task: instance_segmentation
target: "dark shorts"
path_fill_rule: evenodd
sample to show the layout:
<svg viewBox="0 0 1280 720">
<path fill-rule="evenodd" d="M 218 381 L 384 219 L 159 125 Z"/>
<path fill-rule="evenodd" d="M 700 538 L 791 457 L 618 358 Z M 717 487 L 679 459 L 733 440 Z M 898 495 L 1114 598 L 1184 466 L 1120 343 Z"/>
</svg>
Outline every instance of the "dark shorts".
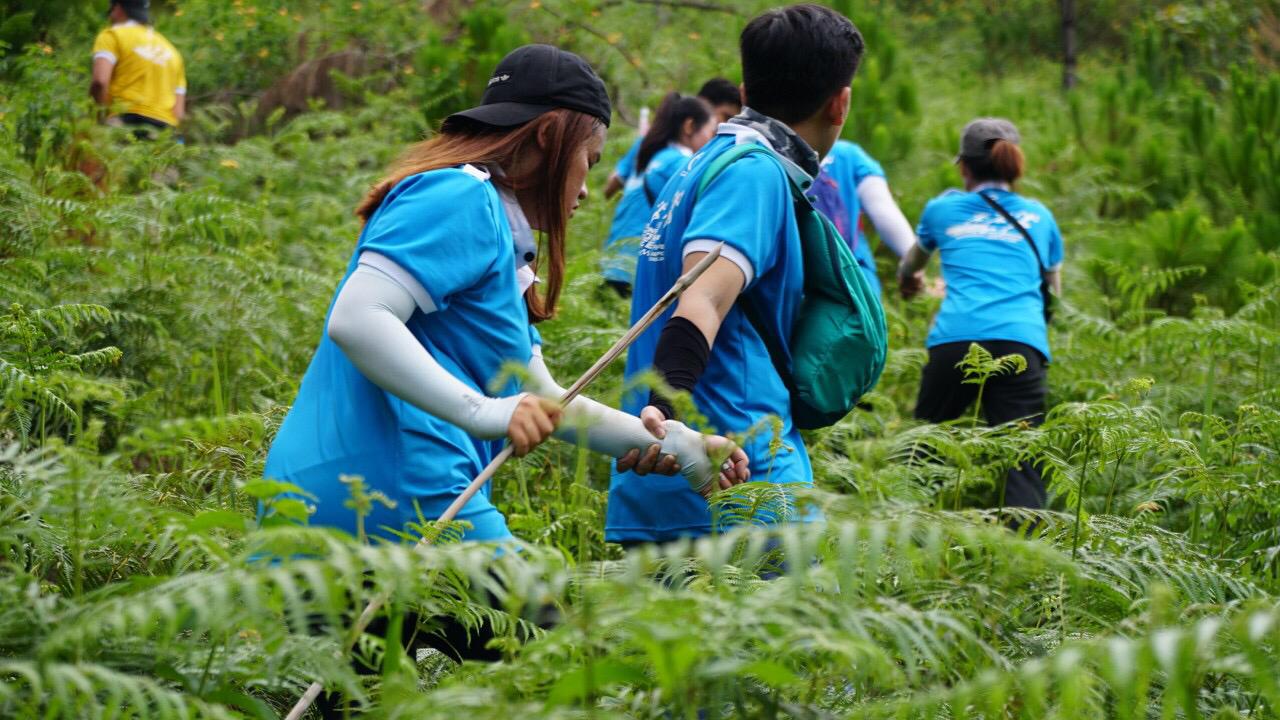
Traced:
<svg viewBox="0 0 1280 720">
<path fill-rule="evenodd" d="M 129 128 L 136 139 L 143 140 L 154 139 L 159 132 L 173 128 L 173 126 L 156 119 L 133 113 L 126 113 L 119 116 L 120 121 Z"/>
</svg>

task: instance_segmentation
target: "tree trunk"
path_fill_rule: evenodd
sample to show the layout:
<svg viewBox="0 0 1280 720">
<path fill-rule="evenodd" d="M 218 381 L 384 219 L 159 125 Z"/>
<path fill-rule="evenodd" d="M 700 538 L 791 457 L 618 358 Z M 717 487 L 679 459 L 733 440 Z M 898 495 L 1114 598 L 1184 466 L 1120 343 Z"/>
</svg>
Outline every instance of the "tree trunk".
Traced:
<svg viewBox="0 0 1280 720">
<path fill-rule="evenodd" d="M 1069 90 L 1075 87 L 1077 83 L 1076 69 L 1077 63 L 1076 28 L 1076 5 L 1075 0 L 1060 0 L 1063 55 L 1063 74 L 1062 83 L 1064 89 Z"/>
</svg>

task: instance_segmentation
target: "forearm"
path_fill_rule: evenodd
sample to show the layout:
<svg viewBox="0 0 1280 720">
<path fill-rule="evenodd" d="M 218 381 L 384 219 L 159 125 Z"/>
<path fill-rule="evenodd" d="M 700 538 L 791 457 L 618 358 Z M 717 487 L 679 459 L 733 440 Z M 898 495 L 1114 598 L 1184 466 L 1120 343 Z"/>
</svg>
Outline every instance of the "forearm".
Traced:
<svg viewBox="0 0 1280 720">
<path fill-rule="evenodd" d="M 490 398 L 474 390 L 452 375 L 422 346 L 405 325 L 415 308 L 414 300 L 406 289 L 379 271 L 361 265 L 347 280 L 334 304 L 327 329 L 329 337 L 365 377 L 379 387 L 422 410 L 458 426 L 477 438 L 488 439 L 503 437 L 520 397 Z"/>
<path fill-rule="evenodd" d="M 1049 271 L 1046 273 L 1046 277 L 1055 295 L 1061 296 L 1062 292 L 1062 276 L 1061 267 Z"/>
<path fill-rule="evenodd" d="M 923 249 L 918 242 L 912 245 L 900 262 L 898 273 L 899 277 L 909 275 L 924 269 L 929 262 L 930 254 Z"/>
<path fill-rule="evenodd" d="M 185 119 L 186 112 L 185 93 L 180 93 L 175 96 L 175 102 L 173 110 L 174 115 L 177 121 L 180 123 Z"/>
<path fill-rule="evenodd" d="M 882 241 L 901 259 L 917 241 L 910 225 L 895 201 L 885 179 L 880 177 L 868 177 L 859 184 L 857 190 L 861 207 L 871 221 Z"/>
<path fill-rule="evenodd" d="M 645 429 L 640 419 L 580 395 L 564 407 L 564 418 L 553 435 L 562 441 L 584 445 L 593 451 L 620 458 L 632 450 L 639 449 L 642 453 L 650 446 L 661 442 Z M 540 396 L 559 399 L 565 390 L 556 383 L 545 363 L 539 349 L 529 363 L 529 378 L 527 388 Z"/>
<path fill-rule="evenodd" d="M 624 185 L 624 180 L 615 172 L 610 174 L 603 191 L 603 195 L 606 200 L 610 199 L 620 191 Z"/>
<path fill-rule="evenodd" d="M 639 418 L 609 407 L 583 396 L 578 396 L 564 408 L 564 419 L 553 434 L 562 441 L 584 445 L 593 451 L 619 459 L 634 450 L 644 453 L 655 444 L 660 445 L 660 453 L 675 457 L 681 474 L 695 491 L 700 491 L 715 474 L 702 434 L 672 419 L 663 423 L 665 433 L 661 441 L 648 431 Z M 545 397 L 561 397 L 564 391 L 553 378 L 538 349 L 529 365 L 529 389 Z"/>
<path fill-rule="evenodd" d="M 661 332 L 654 356 L 654 368 L 670 389 L 677 391 L 693 391 L 709 360 L 711 350 L 723 320 L 744 288 L 746 280 L 742 270 L 730 260 L 720 257 L 681 297 L 672 318 L 668 320 Z M 658 408 L 668 418 L 675 417 L 671 401 L 660 392 L 651 392 L 650 404 Z M 694 253 L 685 257 L 684 268 L 686 272 L 701 259 L 703 253 Z"/>
</svg>

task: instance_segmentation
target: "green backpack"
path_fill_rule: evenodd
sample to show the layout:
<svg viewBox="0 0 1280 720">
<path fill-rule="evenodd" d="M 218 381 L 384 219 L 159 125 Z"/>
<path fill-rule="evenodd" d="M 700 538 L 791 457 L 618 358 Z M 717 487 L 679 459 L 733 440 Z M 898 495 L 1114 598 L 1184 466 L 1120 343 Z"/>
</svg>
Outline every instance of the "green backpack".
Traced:
<svg viewBox="0 0 1280 720">
<path fill-rule="evenodd" d="M 737 303 L 765 343 L 774 366 L 791 395 L 793 424 L 800 429 L 814 429 L 833 425 L 854 409 L 861 397 L 875 386 L 886 363 L 887 331 L 883 308 L 856 262 L 849 247 L 831 221 L 814 208 L 803 192 L 812 180 L 764 146 L 754 143 L 737 144 L 711 161 L 698 184 L 697 196 L 731 163 L 749 154 L 766 154 L 782 164 L 792 192 L 803 255 L 803 300 L 789 339 L 790 367 L 779 340 L 766 331 L 766 326 L 747 293 L 740 295 Z"/>
</svg>

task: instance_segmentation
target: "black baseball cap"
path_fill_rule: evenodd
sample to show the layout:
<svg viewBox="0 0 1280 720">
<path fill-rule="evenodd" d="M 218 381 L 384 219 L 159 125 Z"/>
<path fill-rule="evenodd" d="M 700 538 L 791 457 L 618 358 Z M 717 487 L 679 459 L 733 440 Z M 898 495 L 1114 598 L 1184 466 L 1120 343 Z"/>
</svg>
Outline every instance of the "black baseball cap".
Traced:
<svg viewBox="0 0 1280 720">
<path fill-rule="evenodd" d="M 510 127 L 520 125 L 556 108 L 565 108 L 582 112 L 595 117 L 608 126 L 611 119 L 611 106 L 604 83 L 586 61 L 574 53 L 544 44 L 530 44 L 515 49 L 501 60 L 489 81 L 479 106 L 453 114 L 445 119 L 442 127 L 446 130 L 464 120 L 500 127 Z"/>
</svg>

